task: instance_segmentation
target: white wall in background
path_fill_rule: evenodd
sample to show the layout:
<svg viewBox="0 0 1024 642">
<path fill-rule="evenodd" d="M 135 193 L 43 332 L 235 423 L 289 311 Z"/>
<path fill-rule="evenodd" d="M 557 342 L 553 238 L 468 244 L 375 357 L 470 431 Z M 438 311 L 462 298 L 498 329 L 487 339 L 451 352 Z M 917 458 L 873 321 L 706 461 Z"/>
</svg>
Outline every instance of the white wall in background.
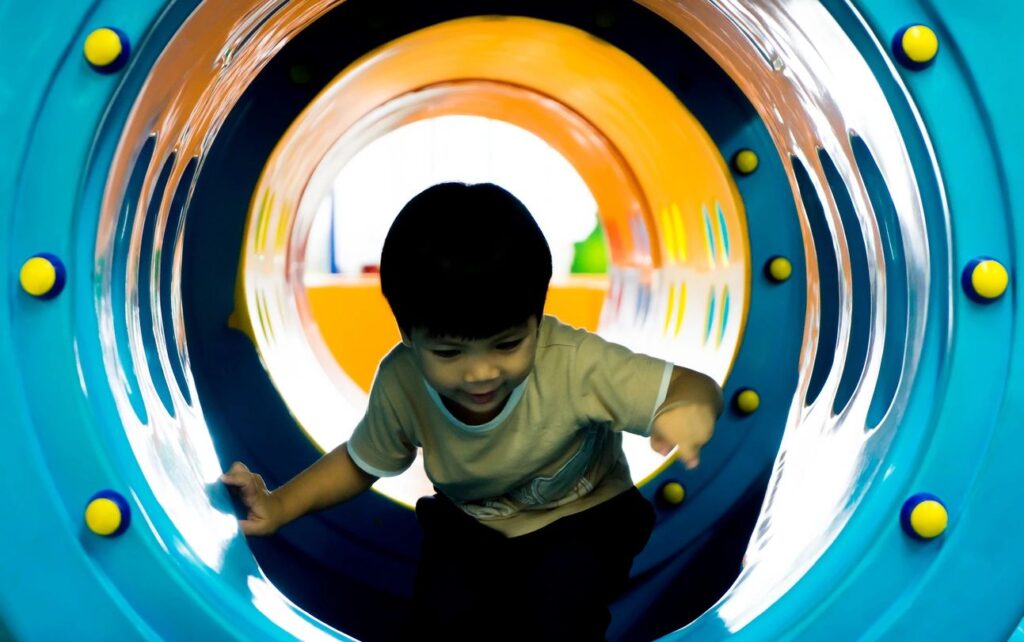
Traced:
<svg viewBox="0 0 1024 642">
<path fill-rule="evenodd" d="M 358 274 L 366 264 L 377 265 L 388 228 L 402 207 L 419 192 L 434 184 L 450 181 L 497 183 L 518 197 L 531 210 L 551 246 L 555 275 L 567 274 L 572 262 L 573 244 L 587 237 L 596 223 L 597 206 L 589 190 L 574 168 L 541 138 L 505 122 L 471 116 L 444 116 L 407 125 L 372 142 L 347 164 L 336 179 L 332 193 L 321 206 L 307 248 L 307 274 L 330 272 L 330 236 L 332 207 L 334 214 L 335 267 L 344 274 Z"/>
</svg>

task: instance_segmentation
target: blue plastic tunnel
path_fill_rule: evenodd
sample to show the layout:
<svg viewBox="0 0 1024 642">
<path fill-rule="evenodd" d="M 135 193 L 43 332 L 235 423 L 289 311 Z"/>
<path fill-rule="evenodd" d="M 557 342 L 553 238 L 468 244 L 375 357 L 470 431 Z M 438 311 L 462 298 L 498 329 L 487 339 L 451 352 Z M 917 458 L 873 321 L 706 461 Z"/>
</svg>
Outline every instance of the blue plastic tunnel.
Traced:
<svg viewBox="0 0 1024 642">
<path fill-rule="evenodd" d="M 1024 430 L 1024 324 L 1017 313 L 1016 258 L 1024 243 L 1024 165 L 1018 49 L 1009 30 L 1024 18 L 1024 6 L 1004 0 L 981 7 L 956 0 L 537 2 L 455 0 L 406 6 L 394 0 L 56 1 L 0 5 L 0 41 L 7 45 L 0 77 L 0 246 L 7 313 L 0 316 L 2 538 L 0 542 L 0 639 L 239 640 L 393 639 L 407 603 L 420 537 L 411 510 L 376 492 L 299 522 L 270 539 L 245 541 L 219 474 L 232 460 L 245 459 L 276 485 L 311 463 L 320 454 L 276 386 L 269 355 L 238 327 L 236 305 L 247 296 L 244 240 L 257 182 L 280 138 L 328 83 L 351 63 L 404 35 L 450 20 L 479 15 L 523 16 L 577 27 L 626 52 L 650 70 L 700 122 L 728 165 L 746 216 L 741 229 L 728 230 L 721 212 L 705 211 L 708 243 L 726 253 L 740 234 L 751 254 L 742 330 L 724 387 L 731 404 L 696 472 L 665 465 L 640 488 L 659 510 L 655 534 L 634 565 L 631 587 L 613 606 L 612 639 L 904 639 L 1024 641 Z M 619 264 L 608 275 L 630 301 L 629 337 L 643 337 L 663 319 L 669 290 Z M 708 301 L 707 335 L 730 314 L 727 291 Z M 665 500 L 671 482 L 686 490 L 683 503 Z M 274 325 L 275 302 L 262 300 L 256 308 Z"/>
</svg>

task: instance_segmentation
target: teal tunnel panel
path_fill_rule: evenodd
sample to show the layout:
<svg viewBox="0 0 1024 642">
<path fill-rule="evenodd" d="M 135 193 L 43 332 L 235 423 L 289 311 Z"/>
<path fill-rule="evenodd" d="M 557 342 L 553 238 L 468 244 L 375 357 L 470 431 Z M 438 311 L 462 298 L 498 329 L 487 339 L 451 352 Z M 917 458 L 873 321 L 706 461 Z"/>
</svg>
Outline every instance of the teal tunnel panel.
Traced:
<svg viewBox="0 0 1024 642">
<path fill-rule="evenodd" d="M 72 632 L 91 639 L 346 639 L 285 597 L 267 578 L 234 526 L 232 508 L 215 478 L 230 437 L 209 432 L 223 418 L 214 402 L 196 393 L 208 371 L 189 369 L 202 358 L 172 363 L 187 341 L 170 307 L 183 283 L 173 264 L 141 258 L 139 247 L 163 239 L 175 247 L 186 234 L 146 217 L 155 181 L 167 166 L 170 178 L 164 200 L 213 205 L 217 159 L 208 145 L 178 151 L 156 126 L 126 141 L 122 131 L 157 59 L 197 6 L 210 12 L 210 2 L 67 3 L 20 3 L 0 9 L 0 39 L 23 57 L 0 73 L 0 134 L 7 152 L 0 160 L 0 255 L 5 269 L 6 314 L 0 316 L 0 382 L 6 412 L 0 466 L 8 529 L 0 551 L 0 637 L 49 640 Z M 743 379 L 773 375 L 765 356 L 780 314 L 799 329 L 804 297 L 813 310 L 816 286 L 844 301 L 855 299 L 859 280 L 819 283 L 813 239 L 779 250 L 787 238 L 801 238 L 800 196 L 834 204 L 840 174 L 853 199 L 870 198 L 875 217 L 858 236 L 840 234 L 849 217 L 826 218 L 840 263 L 855 255 L 846 244 L 857 238 L 879 251 L 865 260 L 874 270 L 893 258 L 885 244 L 924 242 L 931 251 L 927 262 L 907 256 L 908 350 L 921 341 L 913 385 L 894 389 L 901 417 L 868 424 L 857 438 L 835 417 L 847 415 L 832 399 L 840 386 L 866 414 L 871 397 L 852 388 L 846 371 L 849 338 L 897 329 L 884 317 L 870 330 L 840 321 L 829 346 L 806 334 L 800 360 L 811 364 L 817 351 L 835 349 L 835 364 L 821 383 L 824 402 L 803 403 L 801 382 L 783 399 L 765 399 L 781 416 L 813 415 L 783 437 L 783 453 L 793 455 L 802 432 L 832 427 L 816 438 L 824 470 L 798 468 L 796 456 L 776 461 L 770 488 L 778 491 L 796 470 L 808 471 L 805 483 L 843 497 L 829 512 L 809 499 L 805 516 L 769 496 L 762 509 L 745 573 L 717 605 L 672 638 L 849 639 L 853 637 L 1017 639 L 1024 610 L 1024 554 L 1018 548 L 1024 531 L 1020 417 L 1024 415 L 1024 350 L 1014 281 L 1024 199 L 1024 162 L 1015 147 L 1024 139 L 1013 44 L 992 35 L 1024 16 L 1024 8 L 1006 1 L 982 13 L 955 0 L 844 3 L 830 0 L 815 8 L 839 25 L 873 73 L 897 124 L 925 213 L 922 239 L 884 235 L 886 205 L 840 163 L 831 178 L 816 169 L 817 150 L 799 158 L 811 172 L 802 192 L 784 178 L 791 159 L 785 154 L 738 183 L 751 219 L 751 249 L 758 259 L 792 251 L 798 277 L 779 290 L 760 280 L 750 308 L 757 311 L 738 369 Z M 716 533 L 710 527 L 692 531 L 662 505 L 660 531 L 638 566 L 650 574 L 648 592 L 634 592 L 617 605 L 617 619 L 640 631 L 651 600 L 676 597 L 678 562 L 702 549 L 675 549 L 664 543 L 684 534 L 695 543 Z M 714 121 L 714 92 L 686 97 L 728 157 L 739 146 L 756 147 L 765 159 L 778 132 L 801 129 L 803 122 L 773 123 L 771 110 L 761 109 L 759 120 Z M 902 500 L 921 491 L 937 493 L 949 507 L 950 528 L 934 542 L 912 541 L 899 528 Z M 115 25 L 133 41 L 129 66 L 115 75 L 96 74 L 81 57 L 81 45 L 93 28 Z M 106 488 L 122 492 L 132 513 L 132 527 L 118 538 L 101 538 L 86 529 L 81 515 L 91 495 Z M 970 260 L 989 255 L 1009 267 L 1011 290 L 988 305 L 969 300 L 961 289 L 960 271 Z M 17 283 L 22 262 L 41 251 L 58 255 L 68 268 L 68 286 L 52 301 L 31 298 Z M 941 47 L 933 65 L 913 71 L 894 61 L 889 40 L 902 26 L 920 20 L 935 29 Z M 101 218 L 110 167 L 121 151 L 147 179 L 129 200 L 141 206 L 131 216 Z M 244 23 L 252 34 L 285 11 L 326 12 L 333 3 L 248 2 Z M 723 461 L 757 470 L 777 447 L 749 438 L 719 441 Z M 677 17 L 722 10 L 744 29 L 753 16 L 737 6 L 650 2 L 650 9 Z M 856 165 L 877 164 L 888 177 L 886 145 L 855 129 L 847 137 Z M 811 61 L 770 38 L 752 43 L 779 74 Z M 856 473 L 835 489 L 840 472 L 827 470 L 826 449 L 857 448 Z M 411 564 L 386 543 L 365 571 L 385 579 Z M 705 504 L 736 502 L 738 492 L 719 479 L 693 480 Z M 799 559 L 808 532 L 820 532 L 819 549 L 800 563 L 767 573 L 774 561 Z M 328 551 L 338 530 L 314 528 L 286 540 L 308 546 L 310 536 Z M 866 358 L 879 381 L 902 372 L 904 364 L 878 356 Z M 709 52 L 742 87 L 739 56 L 714 47 Z M 157 268 L 177 274 L 160 292 L 139 293 Z M 122 251 L 97 255 L 97 236 L 121 237 Z M 786 34 L 789 3 L 779 1 L 774 35 Z M 387 516 L 375 497 L 348 512 Z M 874 188 L 890 192 L 901 213 L 899 185 L 876 178 Z M 150 134 L 156 151 L 153 163 L 138 162 Z M 715 519 L 731 514 L 711 507 L 689 513 Z M 54 608 L 55 586 L 75 597 Z M 143 318 L 163 332 L 143 341 L 144 326 Z M 785 217 L 791 229 L 773 227 L 772 216 Z M 293 451 L 296 466 L 316 453 Z M 872 310 L 889 305 L 876 289 Z M 136 316 L 139 306 L 154 306 L 154 315 Z M 124 291 L 110 290 L 109 278 L 122 280 Z M 842 157 L 824 141 L 830 161 Z M 210 306 L 208 322 L 225 318 Z M 125 331 L 110 329 L 119 314 Z M 412 522 L 396 513 L 394 525 Z"/>
<path fill-rule="evenodd" d="M 82 639 L 234 638 L 241 639 L 337 639 L 341 637 L 293 606 L 264 578 L 242 540 L 232 537 L 217 552 L 216 570 L 202 554 L 202 542 L 184 539 L 166 512 L 175 508 L 158 501 L 130 446 L 109 392 L 104 392 L 93 278 L 94 243 L 99 199 L 123 121 L 154 57 L 194 7 L 139 2 L 128 8 L 119 3 L 68 3 L 62 8 L 32 4 L 5 5 L 2 28 L 5 41 L 26 54 L 20 65 L 3 71 L 3 82 L 16 81 L 17 93 L 2 92 L 3 140 L 12 144 L 3 162 L 0 197 L 4 234 L 0 235 L 0 256 L 12 277 L 4 281 L 9 312 L 0 323 L 0 378 L 4 383 L 6 416 L 2 454 L 9 533 L 0 552 L 4 583 L 0 591 L 0 621 L 15 639 L 60 639 L 72 633 Z M 93 29 L 114 23 L 136 43 L 134 60 L 121 75 L 104 76 L 93 71 L 81 56 L 81 44 Z M 68 285 L 58 297 L 48 301 L 30 298 L 17 284 L 21 262 L 42 250 L 58 255 L 68 268 Z M 103 539 L 88 531 L 82 518 L 89 497 L 101 489 L 114 489 L 126 497 L 134 526 L 118 538 Z M 189 497 L 196 506 L 213 506 L 206 487 Z M 156 433 L 154 443 L 166 446 L 171 435 Z M 174 449 L 162 447 L 157 453 L 174 461 Z M 197 475 L 186 467 L 184 480 Z"/>
</svg>

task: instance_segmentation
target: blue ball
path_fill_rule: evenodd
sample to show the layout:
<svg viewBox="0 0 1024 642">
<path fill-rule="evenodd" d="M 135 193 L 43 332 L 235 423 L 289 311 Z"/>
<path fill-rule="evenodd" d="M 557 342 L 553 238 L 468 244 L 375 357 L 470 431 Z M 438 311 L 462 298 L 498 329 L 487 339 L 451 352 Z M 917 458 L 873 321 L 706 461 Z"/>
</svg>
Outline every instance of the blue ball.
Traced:
<svg viewBox="0 0 1024 642">
<path fill-rule="evenodd" d="M 55 282 L 50 291 L 38 298 L 46 300 L 55 298 L 61 293 L 67 282 L 67 271 L 65 265 L 56 255 L 46 252 L 42 252 L 33 256 L 45 259 L 53 265 L 55 273 Z"/>
</svg>

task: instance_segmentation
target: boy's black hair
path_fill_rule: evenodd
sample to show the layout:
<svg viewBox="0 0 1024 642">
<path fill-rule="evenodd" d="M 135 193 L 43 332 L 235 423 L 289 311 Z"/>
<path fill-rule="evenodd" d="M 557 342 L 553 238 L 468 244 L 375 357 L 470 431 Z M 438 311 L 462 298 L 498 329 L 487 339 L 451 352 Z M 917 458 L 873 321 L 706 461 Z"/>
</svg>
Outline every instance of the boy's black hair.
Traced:
<svg viewBox="0 0 1024 642">
<path fill-rule="evenodd" d="M 400 328 L 408 334 L 414 329 L 423 329 L 431 336 L 460 338 L 470 340 L 488 337 L 525 322 L 532 316 L 541 318 L 552 270 L 550 249 L 539 227 L 525 206 L 509 192 L 494 184 L 443 183 L 426 189 L 405 205 L 392 225 L 385 240 L 380 263 L 381 287 Z"/>
</svg>

